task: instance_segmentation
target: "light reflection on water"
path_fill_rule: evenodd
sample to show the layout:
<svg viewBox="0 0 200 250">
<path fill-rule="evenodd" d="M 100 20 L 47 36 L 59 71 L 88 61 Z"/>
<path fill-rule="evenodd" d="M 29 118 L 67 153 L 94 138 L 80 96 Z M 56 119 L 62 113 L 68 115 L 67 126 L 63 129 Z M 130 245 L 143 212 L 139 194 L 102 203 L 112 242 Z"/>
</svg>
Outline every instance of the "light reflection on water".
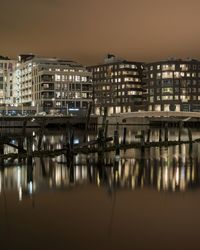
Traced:
<svg viewBox="0 0 200 250">
<path fill-rule="evenodd" d="M 121 152 L 121 158 L 116 162 L 115 153 L 105 153 L 102 157 L 95 155 L 77 155 L 69 166 L 64 155 L 52 158 L 34 158 L 32 167 L 26 165 L 26 160 L 19 164 L 17 160 L 5 162 L 5 167 L 0 169 L 0 245 L 3 250 L 8 249 L 104 249 L 190 249 L 199 249 L 199 242 L 200 218 L 199 214 L 200 204 L 199 200 L 200 168 L 200 146 L 197 142 L 192 147 L 188 144 L 159 148 L 145 149 L 145 153 L 138 149 L 131 149 Z M 42 144 L 42 149 L 52 149 L 61 148 L 66 142 L 66 134 L 45 133 Z M 129 130 L 127 141 L 131 142 L 138 131 Z M 169 139 L 177 140 L 177 131 L 171 130 Z M 38 137 L 36 130 L 33 144 L 33 148 L 37 150 Z M 82 133 L 77 132 L 74 139 L 82 141 Z M 193 130 L 193 138 L 200 138 L 200 132 Z M 158 133 L 155 129 L 153 133 L 153 140 L 158 141 Z M 7 147 L 6 152 L 17 152 L 13 148 Z M 183 133 L 183 140 L 187 140 L 187 129 Z M 94 139 L 94 135 L 90 135 L 90 140 Z"/>
<path fill-rule="evenodd" d="M 0 191 L 5 190 L 17 190 L 19 194 L 19 200 L 22 200 L 24 196 L 39 192 L 43 190 L 50 190 L 74 188 L 78 185 L 96 185 L 100 188 L 106 188 L 108 192 L 112 192 L 113 190 L 126 189 L 132 190 L 146 188 L 152 188 L 158 191 L 182 191 L 198 188 L 200 181 L 199 159 L 200 145 L 194 142 L 191 152 L 191 146 L 187 144 L 160 148 L 155 148 L 145 149 L 144 153 L 139 149 L 130 149 L 125 151 L 121 151 L 121 156 L 119 160 L 115 159 L 114 152 L 110 153 L 106 153 L 101 157 L 94 155 L 76 155 L 73 162 L 69 167 L 65 155 L 58 156 L 54 158 L 34 158 L 32 167 L 27 167 L 25 162 L 19 165 L 17 161 L 12 162 L 10 167 L 1 169 L 0 174 Z M 55 135 L 46 133 L 43 138 L 42 147 L 47 150 L 60 149 L 66 142 L 66 138 L 65 134 L 59 134 Z M 171 129 L 169 134 L 170 140 L 177 140 L 178 135 L 176 129 Z M 128 133 L 129 135 L 128 140 L 130 143 L 138 132 L 130 129 Z M 155 128 L 152 132 L 152 141 L 158 141 L 159 133 Z M 37 150 L 38 137 L 34 130 L 33 150 Z M 82 140 L 82 133 L 77 133 L 74 139 L 76 143 Z M 16 152 L 16 149 L 6 147 L 5 153 Z M 193 139 L 200 137 L 199 131 L 193 131 Z M 187 131 L 183 131 L 182 136 L 182 140 L 187 140 Z M 90 139 L 96 137 L 91 134 Z M 123 139 L 121 134 L 120 140 Z"/>
</svg>

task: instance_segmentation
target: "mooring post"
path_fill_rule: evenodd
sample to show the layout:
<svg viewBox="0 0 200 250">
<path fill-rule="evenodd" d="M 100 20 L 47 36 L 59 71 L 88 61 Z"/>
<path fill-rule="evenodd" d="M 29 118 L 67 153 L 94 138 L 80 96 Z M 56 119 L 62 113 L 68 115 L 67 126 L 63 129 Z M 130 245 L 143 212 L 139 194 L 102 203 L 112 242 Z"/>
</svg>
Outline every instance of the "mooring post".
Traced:
<svg viewBox="0 0 200 250">
<path fill-rule="evenodd" d="M 165 142 L 168 142 L 168 125 L 169 124 L 165 123 Z"/>
<path fill-rule="evenodd" d="M 152 129 L 148 129 L 147 135 L 147 139 L 146 142 L 149 143 L 150 142 L 151 130 Z"/>
<path fill-rule="evenodd" d="M 24 119 L 23 124 L 22 134 L 25 135 L 26 131 L 26 129 L 27 121 L 25 120 Z"/>
<path fill-rule="evenodd" d="M 189 155 L 193 154 L 192 153 L 193 146 L 192 141 L 192 133 L 190 128 L 188 128 L 188 132 L 189 146 Z"/>
<path fill-rule="evenodd" d="M 33 137 L 31 136 L 29 137 L 27 137 L 27 163 L 28 165 L 32 165 L 32 161 L 33 149 L 32 150 L 33 142 Z"/>
<path fill-rule="evenodd" d="M 104 134 L 104 129 L 103 128 L 99 128 L 98 133 L 97 141 L 98 143 L 98 151 L 101 152 L 103 151 L 105 146 L 104 143 L 104 137 L 103 132 Z"/>
<path fill-rule="evenodd" d="M 145 139 L 145 131 L 143 130 L 141 130 L 140 141 L 141 146 L 141 150 L 144 154 Z"/>
<path fill-rule="evenodd" d="M 127 144 L 126 143 L 127 129 L 128 128 L 124 127 L 123 132 L 123 145 Z"/>
<path fill-rule="evenodd" d="M 1 155 L 0 161 L 0 165 L 3 166 L 4 165 L 4 161 L 3 157 L 4 153 L 4 146 L 3 142 L 1 142 L 0 147 L 0 157 Z"/>
<path fill-rule="evenodd" d="M 18 141 L 18 160 L 21 165 L 22 159 L 21 155 L 25 152 L 23 143 L 24 141 L 24 139 L 22 138 L 18 138 L 17 143 Z"/>
<path fill-rule="evenodd" d="M 104 135 L 105 140 L 107 138 L 108 126 L 108 120 L 106 120 L 105 128 Z"/>
<path fill-rule="evenodd" d="M 45 125 L 45 120 L 42 120 L 42 122 L 40 126 L 39 134 L 38 147 L 38 151 L 41 150 L 42 141 L 44 133 Z"/>
<path fill-rule="evenodd" d="M 159 142 L 162 142 L 162 129 L 160 127 L 159 132 Z"/>
<path fill-rule="evenodd" d="M 70 129 L 70 151 L 72 152 L 73 151 L 74 143 L 74 130 L 72 129 Z"/>
<path fill-rule="evenodd" d="M 181 137 L 182 131 L 183 123 L 181 120 L 179 123 L 178 139 L 179 143 L 181 141 Z"/>
<path fill-rule="evenodd" d="M 102 123 L 102 127 L 104 133 L 104 131 L 106 122 L 107 114 L 107 107 L 104 108 L 104 113 Z"/>
<path fill-rule="evenodd" d="M 83 139 L 84 144 L 85 143 L 87 139 L 89 127 L 90 120 L 92 108 L 92 103 L 90 103 L 88 109 L 86 118 L 85 131 L 84 138 Z"/>
<path fill-rule="evenodd" d="M 190 128 L 188 128 L 188 137 L 190 144 L 192 141 L 192 133 Z"/>
<path fill-rule="evenodd" d="M 23 138 L 18 138 L 17 143 L 18 141 L 18 153 L 19 155 L 23 153 L 24 152 L 23 143 Z"/>
<path fill-rule="evenodd" d="M 119 142 L 119 134 L 118 130 L 115 130 L 114 133 L 114 142 L 116 154 L 116 156 L 119 156 L 120 155 Z"/>
</svg>

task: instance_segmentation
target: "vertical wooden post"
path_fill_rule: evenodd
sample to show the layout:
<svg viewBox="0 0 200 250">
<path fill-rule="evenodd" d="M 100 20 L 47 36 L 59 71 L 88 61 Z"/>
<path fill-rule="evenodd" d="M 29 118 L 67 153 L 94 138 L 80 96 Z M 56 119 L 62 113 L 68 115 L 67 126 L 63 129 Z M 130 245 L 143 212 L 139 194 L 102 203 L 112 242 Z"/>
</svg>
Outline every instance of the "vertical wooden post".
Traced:
<svg viewBox="0 0 200 250">
<path fill-rule="evenodd" d="M 22 159 L 21 154 L 25 152 L 23 145 L 23 140 L 25 139 L 21 138 L 18 138 L 18 161 L 20 165 L 22 161 Z"/>
<path fill-rule="evenodd" d="M 105 128 L 104 135 L 105 140 L 107 138 L 108 126 L 108 120 L 106 120 Z"/>
<path fill-rule="evenodd" d="M 127 144 L 126 143 L 127 129 L 128 128 L 124 127 L 123 132 L 123 145 Z"/>
<path fill-rule="evenodd" d="M 183 124 L 180 120 L 179 125 L 178 138 L 179 143 L 181 140 L 181 135 Z"/>
<path fill-rule="evenodd" d="M 27 163 L 28 165 L 32 165 L 32 152 L 33 154 L 32 148 L 33 144 L 33 140 L 32 136 L 28 137 L 27 138 Z"/>
<path fill-rule="evenodd" d="M 188 137 L 190 144 L 192 141 L 192 133 L 190 128 L 188 128 Z"/>
<path fill-rule="evenodd" d="M 105 107 L 104 110 L 104 114 L 102 122 L 102 128 L 104 132 L 106 122 L 107 114 L 107 107 Z"/>
<path fill-rule="evenodd" d="M 1 142 L 0 147 L 0 154 L 1 156 L 0 161 L 0 165 L 3 166 L 4 164 L 4 159 L 2 158 L 4 154 L 4 146 L 3 142 Z"/>
<path fill-rule="evenodd" d="M 24 152 L 23 143 L 23 138 L 18 138 L 18 154 L 20 154 Z"/>
<path fill-rule="evenodd" d="M 140 138 L 141 146 L 144 147 L 145 141 L 145 134 L 144 130 L 141 130 L 141 137 Z"/>
<path fill-rule="evenodd" d="M 166 122 L 165 127 L 165 142 L 168 142 L 168 124 Z"/>
<path fill-rule="evenodd" d="M 23 129 L 22 133 L 24 136 L 26 132 L 26 128 L 27 122 L 25 119 L 23 122 Z"/>
<path fill-rule="evenodd" d="M 193 146 L 192 141 L 192 133 L 190 128 L 188 128 L 188 132 L 189 146 L 189 155 L 193 154 L 192 153 Z"/>
<path fill-rule="evenodd" d="M 43 120 L 40 126 L 39 136 L 38 145 L 38 151 L 42 150 L 41 149 L 42 141 L 44 133 L 45 125 L 45 121 Z"/>
<path fill-rule="evenodd" d="M 115 130 L 114 133 L 114 143 L 116 152 L 116 156 L 119 156 L 120 155 L 119 142 L 119 134 L 118 130 Z"/>
<path fill-rule="evenodd" d="M 147 138 L 146 142 L 147 141 L 148 144 L 150 142 L 151 130 L 152 129 L 148 129 Z"/>
<path fill-rule="evenodd" d="M 72 129 L 70 129 L 70 151 L 73 151 L 74 143 L 74 130 Z"/>
<path fill-rule="evenodd" d="M 86 141 L 88 134 L 89 125 L 90 119 L 92 108 L 92 104 L 90 103 L 88 108 L 86 120 L 85 128 L 85 132 L 83 142 L 87 142 Z"/>
<path fill-rule="evenodd" d="M 98 149 L 99 153 L 103 151 L 104 147 L 104 134 L 103 136 L 104 131 L 103 128 L 99 128 L 98 133 L 97 142 L 98 140 Z"/>
<path fill-rule="evenodd" d="M 159 132 L 159 142 L 162 142 L 162 129 L 160 127 Z"/>
</svg>

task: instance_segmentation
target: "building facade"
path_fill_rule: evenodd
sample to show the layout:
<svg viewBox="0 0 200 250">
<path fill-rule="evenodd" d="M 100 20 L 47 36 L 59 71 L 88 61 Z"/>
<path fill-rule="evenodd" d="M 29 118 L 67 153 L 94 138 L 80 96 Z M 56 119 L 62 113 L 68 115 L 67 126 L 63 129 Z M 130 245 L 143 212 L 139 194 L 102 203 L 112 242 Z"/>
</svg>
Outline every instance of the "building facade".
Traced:
<svg viewBox="0 0 200 250">
<path fill-rule="evenodd" d="M 99 115 L 103 115 L 106 106 L 109 115 L 118 113 L 122 113 L 141 110 L 145 108 L 146 99 L 145 92 L 145 84 L 143 80 L 143 68 L 144 64 L 140 62 L 133 62 L 118 58 L 113 55 L 108 55 L 105 59 L 103 64 L 99 64 L 94 66 L 89 66 L 88 69 L 92 74 L 93 88 L 93 100 L 95 108 L 95 113 Z"/>
<path fill-rule="evenodd" d="M 76 62 L 53 58 L 41 58 L 30 55 L 21 55 L 20 57 L 18 71 L 19 71 L 20 91 L 21 96 L 20 97 L 23 106 L 33 106 L 37 107 L 37 110 L 41 110 L 49 112 L 51 110 L 56 110 L 62 112 L 74 111 L 81 112 L 86 110 L 91 102 L 92 104 L 92 90 L 91 73 L 88 72 L 86 68 Z"/>
<path fill-rule="evenodd" d="M 0 104 L 2 107 L 5 106 L 12 106 L 16 104 L 19 101 L 17 93 L 19 93 L 19 90 L 17 90 L 17 86 L 15 84 L 15 71 L 17 62 L 16 60 L 12 60 L 7 57 L 0 56 Z"/>
<path fill-rule="evenodd" d="M 192 59 L 185 60 L 177 59 L 169 59 L 169 60 L 150 63 L 146 65 L 146 79 L 148 91 L 148 110 L 153 111 L 200 111 L 200 61 Z"/>
</svg>

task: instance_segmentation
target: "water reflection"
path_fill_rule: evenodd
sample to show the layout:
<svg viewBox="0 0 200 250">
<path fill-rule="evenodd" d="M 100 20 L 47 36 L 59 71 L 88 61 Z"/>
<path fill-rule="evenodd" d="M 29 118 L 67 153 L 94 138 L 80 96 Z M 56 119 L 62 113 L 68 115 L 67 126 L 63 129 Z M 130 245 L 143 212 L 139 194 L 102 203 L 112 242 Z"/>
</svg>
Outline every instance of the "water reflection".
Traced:
<svg viewBox="0 0 200 250">
<path fill-rule="evenodd" d="M 20 200 L 35 193 L 49 190 L 64 189 L 71 189 L 81 185 L 96 185 L 100 188 L 105 188 L 109 194 L 115 191 L 129 189 L 131 190 L 145 188 L 152 188 L 158 191 L 184 191 L 196 188 L 200 185 L 199 150 L 199 145 L 194 143 L 192 154 L 189 154 L 189 145 L 182 144 L 181 146 L 175 146 L 167 148 L 152 148 L 143 152 L 138 149 L 132 149 L 121 153 L 121 158 L 117 161 L 114 154 L 108 153 L 102 156 L 91 156 L 79 155 L 74 158 L 73 162 L 69 165 L 64 155 L 53 158 L 35 158 L 32 166 L 27 167 L 25 163 L 19 166 L 5 168 L 0 170 L 0 193 L 4 190 L 18 190 L 18 196 Z"/>
</svg>

